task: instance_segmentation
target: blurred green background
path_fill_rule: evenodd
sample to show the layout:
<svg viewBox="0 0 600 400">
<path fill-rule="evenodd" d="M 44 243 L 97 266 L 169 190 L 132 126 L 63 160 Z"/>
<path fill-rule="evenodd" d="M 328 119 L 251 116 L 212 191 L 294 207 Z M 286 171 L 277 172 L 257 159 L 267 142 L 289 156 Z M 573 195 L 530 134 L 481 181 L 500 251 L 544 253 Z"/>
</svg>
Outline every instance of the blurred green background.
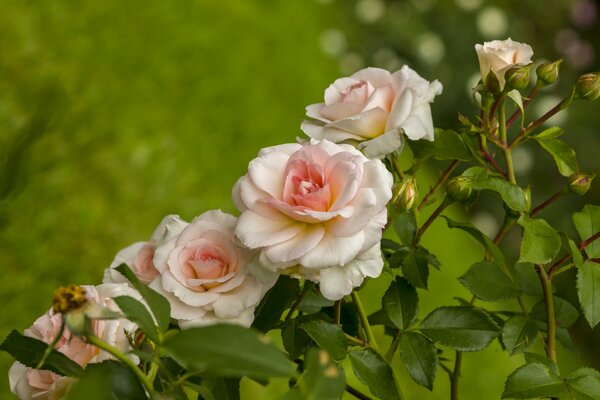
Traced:
<svg viewBox="0 0 600 400">
<path fill-rule="evenodd" d="M 511 38 L 532 44 L 537 59 L 565 57 L 565 79 L 552 94 L 543 94 L 534 112 L 542 113 L 569 92 L 569 85 L 582 71 L 599 70 L 598 3 L 590 0 L 511 1 L 455 0 L 386 1 L 382 0 L 190 1 L 89 0 L 85 2 L 2 0 L 0 16 L 0 298 L 0 339 L 13 328 L 23 330 L 48 309 L 53 290 L 60 285 L 100 283 L 102 272 L 117 251 L 135 241 L 147 239 L 164 214 L 175 213 L 189 219 L 213 207 L 235 212 L 229 196 L 231 187 L 261 147 L 296 140 L 305 105 L 321 101 L 324 89 L 336 78 L 369 65 L 395 70 L 406 62 L 428 79 L 438 78 L 446 88 L 433 107 L 436 126 L 454 127 L 457 113 L 474 114 L 468 89 L 475 85 L 478 68 L 473 44 L 485 40 Z M 452 297 L 468 295 L 454 280 L 482 253 L 467 236 L 453 235 L 438 221 L 423 242 L 443 261 L 442 272 L 432 272 L 429 293 L 421 292 L 421 318 L 437 305 L 452 303 Z M 465 355 L 462 391 L 465 399 L 496 398 L 508 373 L 523 362 L 520 356 L 510 358 L 495 344 L 481 353 Z M 596 169 L 600 145 L 598 104 L 580 102 L 558 118 L 567 128 L 566 140 L 578 151 L 583 171 Z M 556 190 L 560 175 L 548 171 L 550 157 L 527 148 L 514 156 L 521 183 L 536 182 L 534 203 Z M 440 370 L 432 393 L 409 382 L 405 372 L 403 386 L 412 399 L 446 399 L 448 377 Z M 544 216 L 561 228 L 573 233 L 569 213 L 582 207 L 583 201 L 569 197 Z M 472 211 L 475 223 L 486 232 L 495 232 L 501 217 L 483 206 Z M 250 398 L 274 398 L 287 382 L 278 382 L 265 388 L 246 381 L 244 388 Z M 375 310 L 390 277 L 366 284 L 369 311 Z M 6 374 L 12 361 L 4 352 L 0 356 L 0 398 L 10 398 Z M 567 371 L 579 362 L 563 350 L 558 354 Z M 434 169 L 420 184 L 423 192 L 437 175 Z M 577 328 L 582 341 L 591 337 L 584 327 Z M 584 201 L 599 202 L 596 189 Z M 516 243 L 509 236 L 506 249 L 514 252 Z M 459 209 L 449 210 L 461 218 Z"/>
</svg>

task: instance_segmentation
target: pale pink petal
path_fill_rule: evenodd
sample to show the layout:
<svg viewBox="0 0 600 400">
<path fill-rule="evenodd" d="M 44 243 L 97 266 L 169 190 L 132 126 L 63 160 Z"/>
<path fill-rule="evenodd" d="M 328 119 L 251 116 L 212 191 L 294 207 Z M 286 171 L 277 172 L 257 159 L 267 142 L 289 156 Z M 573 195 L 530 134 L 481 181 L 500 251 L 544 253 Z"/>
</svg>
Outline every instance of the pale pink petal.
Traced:
<svg viewBox="0 0 600 400">
<path fill-rule="evenodd" d="M 386 132 L 399 127 L 406 119 L 411 113 L 414 106 L 413 95 L 412 90 L 404 90 L 396 99 L 394 103 L 385 127 Z"/>
<path fill-rule="evenodd" d="M 391 111 L 395 96 L 395 92 L 391 85 L 387 85 L 376 89 L 371 95 L 368 100 L 364 106 L 364 110 L 368 110 L 374 108 L 380 108 L 388 112 Z"/>
<path fill-rule="evenodd" d="M 352 236 L 363 230 L 372 218 L 375 211 L 375 207 L 377 203 L 377 199 L 372 189 L 366 188 L 361 188 L 353 199 L 352 204 L 354 211 L 352 215 L 348 218 L 338 217 L 328 222 L 326 226 L 329 234 L 339 237 Z"/>
<path fill-rule="evenodd" d="M 389 113 L 381 108 L 374 108 L 350 117 L 334 121 L 327 125 L 360 136 L 364 139 L 376 137 L 384 132 Z"/>
<path fill-rule="evenodd" d="M 286 241 L 299 234 L 303 229 L 302 225 L 291 219 L 284 216 L 276 219 L 270 218 L 266 218 L 251 211 L 245 211 L 240 217 L 237 225 L 235 231 L 236 236 L 239 237 L 242 242 L 246 246 L 253 249 L 272 245 Z"/>
<path fill-rule="evenodd" d="M 345 77 L 338 79 L 325 90 L 324 96 L 325 104 L 331 104 L 336 103 L 342 101 L 343 97 L 341 93 L 349 87 L 356 84 L 360 83 L 359 79 Z"/>
<path fill-rule="evenodd" d="M 273 262 L 288 262 L 299 258 L 312 251 L 324 237 L 325 229 L 319 225 L 305 225 L 303 231 L 297 235 L 286 241 L 263 249 L 263 251 L 267 258 Z"/>
<path fill-rule="evenodd" d="M 326 123 L 331 122 L 321 114 L 321 109 L 326 105 L 323 103 L 315 103 L 317 104 L 312 104 L 306 107 L 306 116 L 313 119 Z"/>
<path fill-rule="evenodd" d="M 259 157 L 251 161 L 248 167 L 248 176 L 258 188 L 275 198 L 281 199 L 283 184 L 285 177 L 282 172 L 284 170 L 289 158 L 288 154 L 277 152 L 271 152 L 268 157 L 267 156 Z"/>
<path fill-rule="evenodd" d="M 344 265 L 354 259 L 360 251 L 364 242 L 364 236 L 362 232 L 359 232 L 354 235 L 343 237 L 336 237 L 332 235 L 325 235 L 319 243 L 309 252 L 300 258 L 300 264 L 307 268 L 325 268 L 333 266 Z"/>
<path fill-rule="evenodd" d="M 322 117 L 324 117 L 325 122 L 332 121 L 349 117 L 360 113 L 363 109 L 364 105 L 360 103 L 355 103 L 345 102 L 343 103 L 335 103 L 328 105 L 323 106 L 320 110 Z"/>
<path fill-rule="evenodd" d="M 351 78 L 358 81 L 366 81 L 373 85 L 376 88 L 386 86 L 391 84 L 391 75 L 389 71 L 379 68 L 369 67 L 361 70 L 352 75 Z"/>
<path fill-rule="evenodd" d="M 403 135 L 402 130 L 399 128 L 387 132 L 373 139 L 361 143 L 358 147 L 364 154 L 367 158 L 374 159 L 382 159 L 385 155 L 395 151 L 399 151 L 403 145 Z"/>
<path fill-rule="evenodd" d="M 263 293 L 261 285 L 251 276 L 247 276 L 243 283 L 238 286 L 234 289 L 225 293 L 212 303 L 212 307 L 213 311 L 218 318 L 228 319 L 237 318 L 245 310 L 250 307 L 255 307 L 262 297 Z"/>
</svg>

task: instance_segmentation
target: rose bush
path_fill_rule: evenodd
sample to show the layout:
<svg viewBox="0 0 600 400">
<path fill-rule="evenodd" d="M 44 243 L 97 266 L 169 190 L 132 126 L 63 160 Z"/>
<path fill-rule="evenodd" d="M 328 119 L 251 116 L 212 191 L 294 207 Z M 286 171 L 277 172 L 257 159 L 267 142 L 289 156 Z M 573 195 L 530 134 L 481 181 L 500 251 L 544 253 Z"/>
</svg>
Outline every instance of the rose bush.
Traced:
<svg viewBox="0 0 600 400">
<path fill-rule="evenodd" d="M 50 371 L 29 368 L 16 361 L 9 370 L 9 379 L 11 391 L 21 399 L 45 399 L 52 400 L 62 398 L 74 379 L 61 376 Z M 98 363 L 111 358 L 111 355 L 88 343 L 80 337 L 72 335 L 66 327 L 54 348 L 82 366 L 92 363 Z M 127 336 L 127 332 L 134 332 L 137 328 L 136 324 L 124 318 L 116 319 L 93 320 L 91 324 L 91 331 L 99 338 L 123 352 L 131 350 Z M 112 299 L 118 296 L 130 296 L 140 300 L 140 296 L 136 291 L 125 284 L 115 284 L 109 283 L 96 286 L 84 286 L 87 301 L 95 303 L 114 311 L 119 311 L 118 307 Z M 51 310 L 36 320 L 32 326 L 25 330 L 25 335 L 38 339 L 46 343 L 51 343 L 60 332 L 62 315 Z M 132 360 L 138 361 L 137 356 L 131 355 Z"/>
<path fill-rule="evenodd" d="M 110 266 L 105 270 L 104 274 L 103 283 L 129 283 L 125 277 L 114 269 L 124 263 L 131 269 L 141 282 L 148 284 L 159 274 L 153 263 L 154 253 L 156 246 L 162 241 L 168 240 L 174 233 L 179 231 L 186 223 L 176 215 L 167 215 L 161 222 L 154 232 L 149 241 L 135 243 L 118 252 Z"/>
<path fill-rule="evenodd" d="M 254 318 L 254 309 L 265 293 L 276 281 L 278 275 L 259 266 L 253 252 L 236 241 L 233 230 L 238 219 L 217 209 L 203 213 L 188 224 L 174 219 L 165 228 L 171 237 L 161 243 L 155 250 L 154 263 L 159 275 L 149 285 L 169 300 L 172 317 L 177 320 L 180 326 L 202 325 L 220 322 L 229 322 L 249 326 Z"/>
<path fill-rule="evenodd" d="M 504 88 L 506 80 L 505 75 L 508 70 L 517 65 L 526 65 L 530 63 L 533 52 L 532 48 L 527 44 L 512 41 L 510 38 L 506 40 L 496 40 L 475 45 L 475 49 L 478 57 L 482 81 L 486 82 L 487 76 L 490 72 L 495 75 L 499 83 L 500 91 Z"/>
<path fill-rule="evenodd" d="M 434 133 L 430 106 L 435 96 L 442 93 L 442 85 L 436 80 L 430 83 L 406 65 L 399 70 L 393 73 L 377 68 L 369 68 L 361 70 L 349 77 L 339 78 L 325 90 L 324 103 L 313 104 L 306 107 L 306 114 L 310 119 L 302 123 L 301 128 L 310 137 L 316 139 L 326 139 L 335 143 L 342 142 L 358 142 L 358 146 L 368 158 L 379 158 L 402 147 L 403 133 L 411 140 L 424 139 L 432 142 Z"/>
<path fill-rule="evenodd" d="M 387 220 L 386 204 L 391 199 L 392 176 L 381 161 L 368 159 L 352 146 L 335 144 L 327 140 L 313 141 L 306 144 L 286 144 L 262 149 L 257 158 L 250 162 L 247 174 L 238 181 L 233 191 L 233 198 L 241 213 L 235 233 L 247 247 L 261 250 L 261 260 L 264 265 L 274 270 L 298 276 L 302 276 L 319 283 L 322 294 L 329 299 L 339 299 L 361 284 L 365 276 L 377 277 L 383 268 L 379 245 L 383 229 Z"/>
</svg>

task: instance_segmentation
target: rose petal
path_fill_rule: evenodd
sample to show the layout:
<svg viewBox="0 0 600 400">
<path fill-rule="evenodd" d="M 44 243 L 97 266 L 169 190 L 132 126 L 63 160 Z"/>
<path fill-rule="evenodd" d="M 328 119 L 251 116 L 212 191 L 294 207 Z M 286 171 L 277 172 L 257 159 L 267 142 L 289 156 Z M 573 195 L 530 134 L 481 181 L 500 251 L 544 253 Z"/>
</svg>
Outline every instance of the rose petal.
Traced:
<svg viewBox="0 0 600 400">
<path fill-rule="evenodd" d="M 380 108 L 373 108 L 356 115 L 342 119 L 334 121 L 327 125 L 362 137 L 364 139 L 373 138 L 383 133 L 385 128 L 386 123 L 389 116 L 388 112 Z"/>
<path fill-rule="evenodd" d="M 288 240 L 266 248 L 263 251 L 267 258 L 273 262 L 288 262 L 292 260 L 296 260 L 315 248 L 323 238 L 326 230 L 320 225 L 305 225 L 303 230 L 300 233 Z"/>
<path fill-rule="evenodd" d="M 325 235 L 319 243 L 307 253 L 300 258 L 300 264 L 307 268 L 325 268 L 340 265 L 344 265 L 356 257 L 362 247 L 364 240 L 364 235 L 361 231 L 356 234 L 351 236 L 340 237 L 336 237 L 332 235 Z"/>
</svg>

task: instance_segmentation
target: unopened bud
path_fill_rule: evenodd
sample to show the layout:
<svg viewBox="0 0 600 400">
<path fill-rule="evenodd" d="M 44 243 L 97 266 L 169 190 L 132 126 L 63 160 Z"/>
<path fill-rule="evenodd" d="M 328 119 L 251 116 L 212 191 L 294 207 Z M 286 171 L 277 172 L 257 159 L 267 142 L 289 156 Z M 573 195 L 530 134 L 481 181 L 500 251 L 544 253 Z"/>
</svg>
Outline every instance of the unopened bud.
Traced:
<svg viewBox="0 0 600 400">
<path fill-rule="evenodd" d="M 596 72 L 594 73 L 588 73 L 581 76 L 580 77 L 576 85 L 576 92 L 580 97 L 590 101 L 594 101 L 600 97 L 600 73 Z"/>
<path fill-rule="evenodd" d="M 413 177 L 409 177 L 394 186 L 393 189 L 392 206 L 399 212 L 404 212 L 410 210 L 413 206 L 418 196 L 416 181 Z"/>
<path fill-rule="evenodd" d="M 560 67 L 563 61 L 562 59 L 556 61 L 551 63 L 549 62 L 543 63 L 537 67 L 536 71 L 537 77 L 539 82 L 543 83 L 545 85 L 549 85 L 555 82 L 558 78 Z"/>
<path fill-rule="evenodd" d="M 502 88 L 498 79 L 498 78 L 495 73 L 491 70 L 490 70 L 486 76 L 484 80 L 484 85 L 487 90 L 492 93 L 500 93 L 502 90 Z"/>
<path fill-rule="evenodd" d="M 465 176 L 456 176 L 448 181 L 446 188 L 447 193 L 451 199 L 456 201 L 463 202 L 468 201 L 472 197 L 473 193 L 473 182 L 472 178 Z"/>
<path fill-rule="evenodd" d="M 569 190 L 573 193 L 582 196 L 588 192 L 591 186 L 591 183 L 594 177 L 595 176 L 591 176 L 584 174 L 580 173 L 576 173 L 569 177 Z"/>
<path fill-rule="evenodd" d="M 520 90 L 525 88 L 529 85 L 530 77 L 530 66 L 521 67 L 517 66 L 510 69 L 506 72 L 505 77 L 507 84 L 508 88 Z"/>
<path fill-rule="evenodd" d="M 52 301 L 52 307 L 55 313 L 66 313 L 80 308 L 87 302 L 85 289 L 80 286 L 75 285 L 71 285 L 66 287 L 61 287 L 55 290 Z"/>
</svg>

